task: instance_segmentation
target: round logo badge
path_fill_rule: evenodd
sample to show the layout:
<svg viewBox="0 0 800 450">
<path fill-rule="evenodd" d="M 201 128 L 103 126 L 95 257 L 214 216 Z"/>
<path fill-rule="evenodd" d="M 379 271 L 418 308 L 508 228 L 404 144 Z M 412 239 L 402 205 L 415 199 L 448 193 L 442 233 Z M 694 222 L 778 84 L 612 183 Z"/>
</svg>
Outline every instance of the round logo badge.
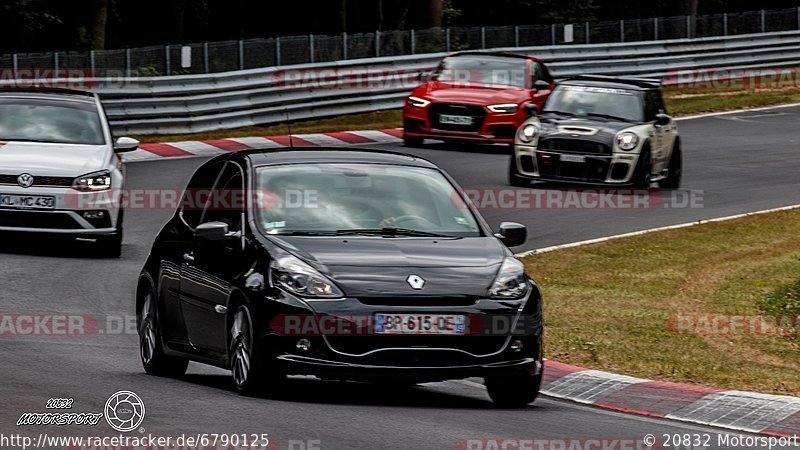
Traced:
<svg viewBox="0 0 800 450">
<path fill-rule="evenodd" d="M 119 391 L 111 396 L 106 403 L 104 411 L 106 420 L 111 427 L 116 430 L 122 432 L 127 432 L 132 431 L 138 428 L 144 420 L 145 412 L 144 403 L 138 395 L 132 392 L 126 391 Z"/>
<path fill-rule="evenodd" d="M 19 176 L 17 180 L 19 185 L 20 186 L 24 188 L 28 188 L 32 186 L 34 182 L 34 177 L 28 173 L 24 173 Z"/>
</svg>

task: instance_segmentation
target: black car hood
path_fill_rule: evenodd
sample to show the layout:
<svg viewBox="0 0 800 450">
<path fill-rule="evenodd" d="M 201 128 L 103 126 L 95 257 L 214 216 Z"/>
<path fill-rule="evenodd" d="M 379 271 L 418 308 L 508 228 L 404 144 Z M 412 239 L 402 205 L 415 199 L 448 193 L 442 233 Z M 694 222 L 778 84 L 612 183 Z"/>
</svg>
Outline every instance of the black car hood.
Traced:
<svg viewBox="0 0 800 450">
<path fill-rule="evenodd" d="M 613 142 L 617 134 L 623 130 L 638 125 L 637 123 L 624 121 L 576 117 L 564 117 L 552 115 L 545 115 L 540 117 L 541 128 L 540 132 L 540 136 L 545 138 L 561 136 L 568 138 L 577 138 L 601 142 L 609 144 Z M 589 135 L 585 135 L 583 130 L 598 130 L 595 134 Z M 569 132 L 574 129 L 574 133 Z"/>
<path fill-rule="evenodd" d="M 345 237 L 281 237 L 276 240 L 280 246 L 307 262 L 331 278 L 350 296 L 484 296 L 491 285 L 503 260 L 510 252 L 500 241 L 492 237 L 452 239 L 370 237 L 349 236 Z M 426 282 L 423 289 L 414 290 L 406 280 L 412 275 L 422 277 Z"/>
</svg>

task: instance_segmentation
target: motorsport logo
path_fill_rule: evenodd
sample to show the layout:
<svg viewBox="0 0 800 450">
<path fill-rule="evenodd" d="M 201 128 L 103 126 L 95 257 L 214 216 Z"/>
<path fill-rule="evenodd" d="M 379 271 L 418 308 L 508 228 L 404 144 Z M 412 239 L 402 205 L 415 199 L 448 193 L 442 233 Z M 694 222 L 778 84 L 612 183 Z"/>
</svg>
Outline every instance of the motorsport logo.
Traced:
<svg viewBox="0 0 800 450">
<path fill-rule="evenodd" d="M 82 413 L 72 412 L 74 402 L 73 398 L 52 398 L 47 401 L 45 408 L 49 412 L 39 413 L 23 413 L 17 421 L 17 426 L 67 426 L 71 425 L 80 426 L 96 426 L 104 416 L 109 426 L 120 432 L 129 432 L 138 428 L 144 420 L 145 408 L 142 399 L 135 393 L 128 391 L 119 391 L 109 397 L 105 405 L 103 413 Z"/>
</svg>

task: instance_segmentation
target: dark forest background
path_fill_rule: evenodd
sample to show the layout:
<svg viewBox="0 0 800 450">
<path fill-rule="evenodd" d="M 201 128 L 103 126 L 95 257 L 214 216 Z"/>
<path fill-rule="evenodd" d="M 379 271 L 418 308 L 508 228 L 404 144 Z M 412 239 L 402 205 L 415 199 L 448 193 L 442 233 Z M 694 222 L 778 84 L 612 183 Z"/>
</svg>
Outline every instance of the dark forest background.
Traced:
<svg viewBox="0 0 800 450">
<path fill-rule="evenodd" d="M 763 0 L 757 3 L 743 0 L 501 0 L 225 0 L 0 0 L 0 52 L 104 49 L 261 37 L 350 32 L 452 26 L 506 25 L 593 21 L 746 11 L 757 9 L 779 9 L 797 7 L 800 0 Z"/>
</svg>

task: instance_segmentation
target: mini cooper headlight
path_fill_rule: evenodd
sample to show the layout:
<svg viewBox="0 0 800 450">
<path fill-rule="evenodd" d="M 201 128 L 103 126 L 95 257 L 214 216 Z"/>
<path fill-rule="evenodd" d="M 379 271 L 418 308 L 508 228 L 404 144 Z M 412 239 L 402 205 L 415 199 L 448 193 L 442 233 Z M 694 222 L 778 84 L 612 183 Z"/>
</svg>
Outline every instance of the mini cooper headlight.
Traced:
<svg viewBox="0 0 800 450">
<path fill-rule="evenodd" d="M 408 99 L 408 103 L 410 106 L 422 108 L 427 107 L 431 102 L 427 100 L 418 97 L 410 96 Z"/>
<path fill-rule="evenodd" d="M 511 257 L 507 257 L 504 261 L 492 286 L 489 293 L 491 299 L 496 299 L 515 300 L 523 297 L 527 294 L 529 287 L 523 264 L 518 259 Z"/>
<path fill-rule="evenodd" d="M 538 136 L 539 130 L 537 126 L 533 124 L 529 124 L 524 126 L 523 126 L 519 133 L 519 137 L 522 142 L 527 143 L 531 142 Z"/>
<path fill-rule="evenodd" d="M 516 112 L 518 108 L 519 104 L 500 104 L 496 105 L 487 106 L 489 110 L 495 113 L 506 114 L 512 114 Z"/>
<path fill-rule="evenodd" d="M 75 179 L 73 182 L 72 188 L 79 191 L 101 191 L 110 189 L 112 180 L 110 171 L 101 171 L 82 176 Z"/>
<path fill-rule="evenodd" d="M 281 288 L 295 295 L 306 298 L 340 298 L 344 296 L 340 290 L 333 282 L 306 263 L 293 256 L 286 254 L 273 260 L 271 264 L 271 278 L 273 285 Z"/>
<path fill-rule="evenodd" d="M 639 141 L 639 137 L 635 133 L 629 132 L 625 132 L 617 135 L 617 145 L 621 150 L 628 151 L 634 150 L 638 145 Z"/>
</svg>

